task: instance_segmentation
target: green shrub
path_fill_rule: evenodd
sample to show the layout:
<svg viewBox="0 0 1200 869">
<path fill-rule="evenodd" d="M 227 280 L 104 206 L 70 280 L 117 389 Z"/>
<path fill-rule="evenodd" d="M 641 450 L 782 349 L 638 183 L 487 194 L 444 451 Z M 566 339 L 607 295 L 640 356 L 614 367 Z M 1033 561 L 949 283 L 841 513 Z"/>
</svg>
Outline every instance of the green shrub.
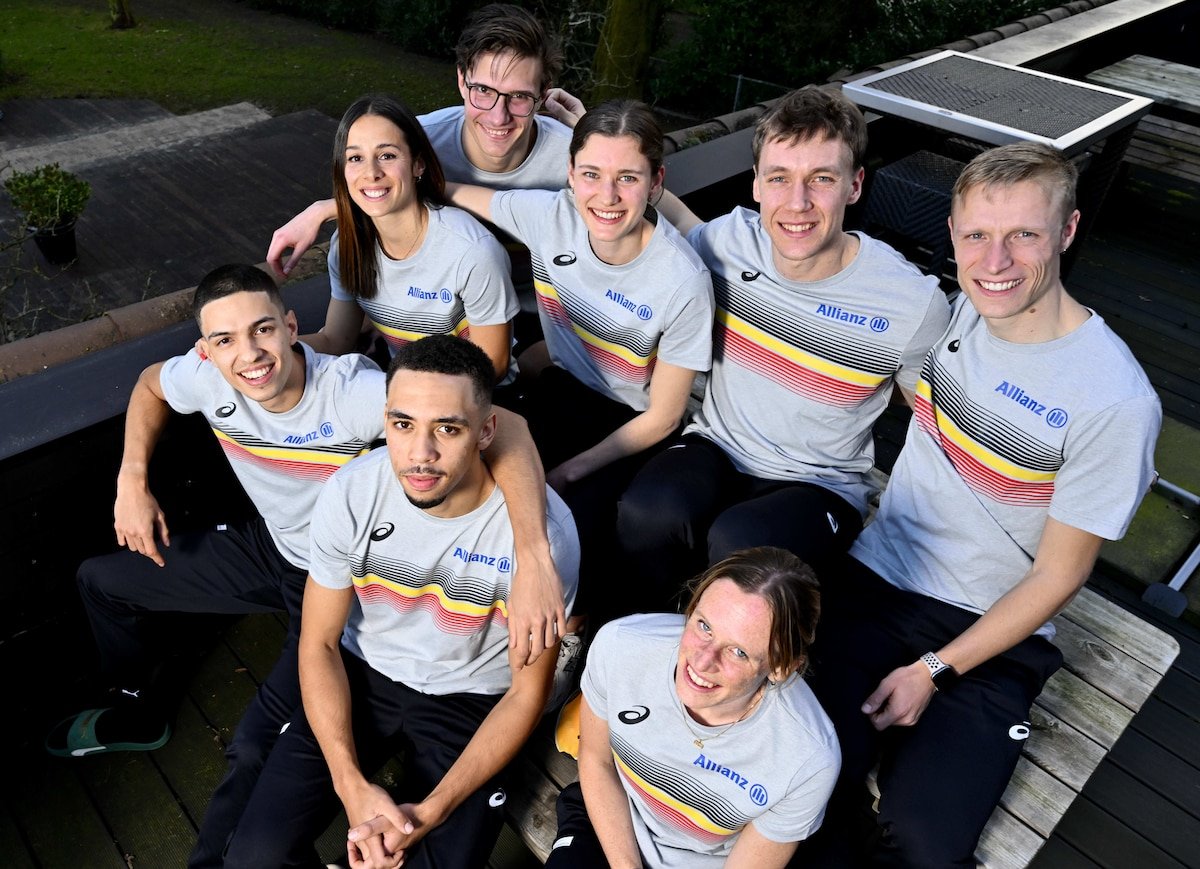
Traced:
<svg viewBox="0 0 1200 869">
<path fill-rule="evenodd" d="M 90 184 L 60 167 L 58 162 L 41 166 L 28 171 L 15 171 L 5 182 L 5 187 L 17 211 L 22 214 L 26 225 L 38 229 L 53 228 L 78 216 L 83 210 L 90 197 Z"/>
</svg>

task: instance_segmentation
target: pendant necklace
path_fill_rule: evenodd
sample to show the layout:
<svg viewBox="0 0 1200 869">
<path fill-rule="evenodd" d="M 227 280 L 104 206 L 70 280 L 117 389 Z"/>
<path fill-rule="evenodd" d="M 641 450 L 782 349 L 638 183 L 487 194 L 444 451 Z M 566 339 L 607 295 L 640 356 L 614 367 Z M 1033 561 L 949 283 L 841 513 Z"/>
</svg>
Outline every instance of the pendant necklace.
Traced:
<svg viewBox="0 0 1200 869">
<path fill-rule="evenodd" d="M 761 686 L 754 700 L 738 718 L 715 735 L 703 738 L 693 730 L 689 721 L 689 715 L 685 706 L 683 707 L 682 714 L 685 722 L 685 726 L 694 737 L 693 744 L 699 749 L 704 749 L 705 741 L 713 741 L 721 737 L 736 725 L 748 717 L 756 708 L 762 698 L 764 690 Z"/>
</svg>

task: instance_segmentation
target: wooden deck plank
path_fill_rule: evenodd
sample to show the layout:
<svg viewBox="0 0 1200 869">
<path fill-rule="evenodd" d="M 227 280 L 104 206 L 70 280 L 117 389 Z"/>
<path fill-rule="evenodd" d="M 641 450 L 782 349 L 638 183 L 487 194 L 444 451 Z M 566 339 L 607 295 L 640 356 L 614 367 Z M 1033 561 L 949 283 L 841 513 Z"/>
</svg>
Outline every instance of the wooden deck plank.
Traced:
<svg viewBox="0 0 1200 869">
<path fill-rule="evenodd" d="M 1158 103 L 1192 114 L 1200 114 L 1200 69 L 1147 55 L 1135 54 L 1088 74 L 1087 81 L 1121 91 L 1148 97 Z"/>
<path fill-rule="evenodd" d="M 1195 714 L 1186 714 L 1167 704 L 1157 697 L 1152 697 L 1131 723 L 1130 730 L 1141 734 L 1161 745 L 1168 746 L 1183 762 L 1200 770 L 1200 741 L 1197 737 L 1197 718 Z"/>
<path fill-rule="evenodd" d="M 1121 825 L 1137 831 L 1151 841 L 1169 857 L 1183 865 L 1196 865 L 1200 840 L 1200 820 L 1191 813 L 1158 798 L 1153 790 L 1113 764 L 1106 764 L 1096 771 L 1089 785 L 1088 792 L 1089 800 L 1105 811 L 1119 818 Z"/>
<path fill-rule="evenodd" d="M 1036 702 L 1030 713 L 1035 734 L 1028 740 L 1022 754 L 1076 791 L 1082 790 L 1091 773 L 1104 758 L 1105 747 L 1055 715 Z"/>
<path fill-rule="evenodd" d="M 1137 626 L 1130 620 L 1130 613 L 1102 597 L 1091 589 L 1083 588 L 1056 619 L 1056 624 L 1062 624 L 1063 620 L 1070 621 L 1094 635 L 1103 634 L 1105 645 L 1113 646 L 1158 674 L 1165 674 L 1180 654 L 1181 648 L 1179 641 L 1152 625 Z"/>
<path fill-rule="evenodd" d="M 154 753 L 154 759 L 186 812 L 194 829 L 199 827 L 214 789 L 224 776 L 226 764 L 223 752 L 224 744 L 192 700 L 187 697 L 177 712 L 172 738 L 165 746 Z"/>
<path fill-rule="evenodd" d="M 11 810 L 39 864 L 46 867 L 75 867 L 86 865 L 91 869 L 128 869 L 126 862 L 108 830 L 104 826 L 91 799 L 80 782 L 74 768 L 78 761 L 45 757 L 31 762 L 39 766 L 35 773 L 25 775 L 20 793 L 9 793 Z M 64 819 L 70 819 L 70 836 L 64 835 Z"/>
<path fill-rule="evenodd" d="M 1037 701 L 1037 706 L 1048 711 L 1062 721 L 1075 727 L 1104 747 L 1111 747 L 1132 719 L 1132 712 L 1065 669 L 1060 669 L 1047 682 Z"/>
<path fill-rule="evenodd" d="M 35 869 L 36 864 L 15 819 L 8 808 L 6 799 L 4 807 L 0 809 L 0 860 L 7 869 Z"/>
<path fill-rule="evenodd" d="M 1136 855 L 1136 869 L 1189 869 L 1186 864 L 1173 857 L 1157 845 L 1151 837 L 1130 826 L 1128 818 L 1116 816 L 1100 808 L 1088 796 L 1081 796 L 1074 803 L 1056 830 L 1057 836 L 1105 869 L 1128 869 L 1130 864 L 1123 861 L 1122 855 Z M 1047 869 L 1054 869 L 1052 863 Z"/>
<path fill-rule="evenodd" d="M 148 753 L 130 752 L 95 756 L 82 759 L 78 765 L 79 775 L 128 861 L 137 866 L 184 866 L 196 831 Z"/>
<path fill-rule="evenodd" d="M 1056 837 L 1047 840 L 1041 849 L 1030 863 L 1028 869 L 1102 869 L 1101 865 L 1087 857 L 1061 839 Z"/>
<path fill-rule="evenodd" d="M 1024 869 L 1037 852 L 1044 838 L 1002 809 L 997 809 L 993 814 L 976 850 L 976 857 L 986 869 Z"/>
<path fill-rule="evenodd" d="M 1004 810 L 1023 825 L 1037 834 L 1039 841 L 1049 836 L 1075 797 L 1077 792 L 1022 756 L 999 804 Z"/>
<path fill-rule="evenodd" d="M 1130 730 L 1124 734 L 1110 754 L 1110 758 L 1113 764 L 1182 810 L 1194 814 L 1200 802 L 1200 769 L 1184 760 L 1173 750 L 1175 746 L 1160 743 L 1135 730 Z M 1200 861 L 1200 839 L 1196 839 L 1196 857 Z"/>
</svg>

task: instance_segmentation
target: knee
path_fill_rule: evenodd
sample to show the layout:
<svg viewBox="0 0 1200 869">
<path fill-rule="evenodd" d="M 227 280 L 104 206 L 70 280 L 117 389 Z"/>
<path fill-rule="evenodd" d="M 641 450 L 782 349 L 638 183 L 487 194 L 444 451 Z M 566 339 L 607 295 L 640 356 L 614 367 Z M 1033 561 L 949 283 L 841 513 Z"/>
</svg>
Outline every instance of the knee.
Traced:
<svg viewBox="0 0 1200 869">
<path fill-rule="evenodd" d="M 763 536 L 762 523 L 747 517 L 745 511 L 734 508 L 725 511 L 715 518 L 708 532 L 707 539 L 709 564 L 715 564 L 739 550 L 761 545 L 775 545 Z"/>
<path fill-rule="evenodd" d="M 691 542 L 691 530 L 698 518 L 693 504 L 676 485 L 665 479 L 647 483 L 636 478 L 617 503 L 617 530 L 623 545 L 631 549 L 649 549 L 671 542 Z"/>
<path fill-rule="evenodd" d="M 233 832 L 223 858 L 223 869 L 261 869 L 265 867 L 276 867 L 304 865 L 293 844 L 284 840 L 274 825 L 248 823 L 243 818 L 243 823 Z"/>
</svg>

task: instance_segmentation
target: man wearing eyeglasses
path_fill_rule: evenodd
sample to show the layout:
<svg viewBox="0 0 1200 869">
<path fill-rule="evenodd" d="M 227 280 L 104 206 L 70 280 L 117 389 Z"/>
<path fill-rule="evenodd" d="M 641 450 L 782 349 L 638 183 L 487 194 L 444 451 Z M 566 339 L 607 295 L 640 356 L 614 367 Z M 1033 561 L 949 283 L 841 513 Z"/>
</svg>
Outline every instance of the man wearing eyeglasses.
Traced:
<svg viewBox="0 0 1200 869">
<path fill-rule="evenodd" d="M 447 181 L 482 185 L 495 189 L 543 189 L 556 191 L 565 187 L 571 130 L 553 118 L 536 113 L 544 107 L 554 112 L 560 99 L 578 114 L 583 108 L 574 97 L 557 90 L 552 94 L 549 85 L 561 67 L 562 57 L 558 46 L 530 12 L 507 3 L 485 6 L 468 21 L 456 47 L 457 78 L 464 105 L 447 107 L 418 117 L 439 157 Z M 337 217 L 332 199 L 315 202 L 273 234 L 266 261 L 279 276 L 286 276 L 316 238 L 322 224 Z M 292 254 L 284 262 L 283 253 L 290 247 Z"/>
</svg>

